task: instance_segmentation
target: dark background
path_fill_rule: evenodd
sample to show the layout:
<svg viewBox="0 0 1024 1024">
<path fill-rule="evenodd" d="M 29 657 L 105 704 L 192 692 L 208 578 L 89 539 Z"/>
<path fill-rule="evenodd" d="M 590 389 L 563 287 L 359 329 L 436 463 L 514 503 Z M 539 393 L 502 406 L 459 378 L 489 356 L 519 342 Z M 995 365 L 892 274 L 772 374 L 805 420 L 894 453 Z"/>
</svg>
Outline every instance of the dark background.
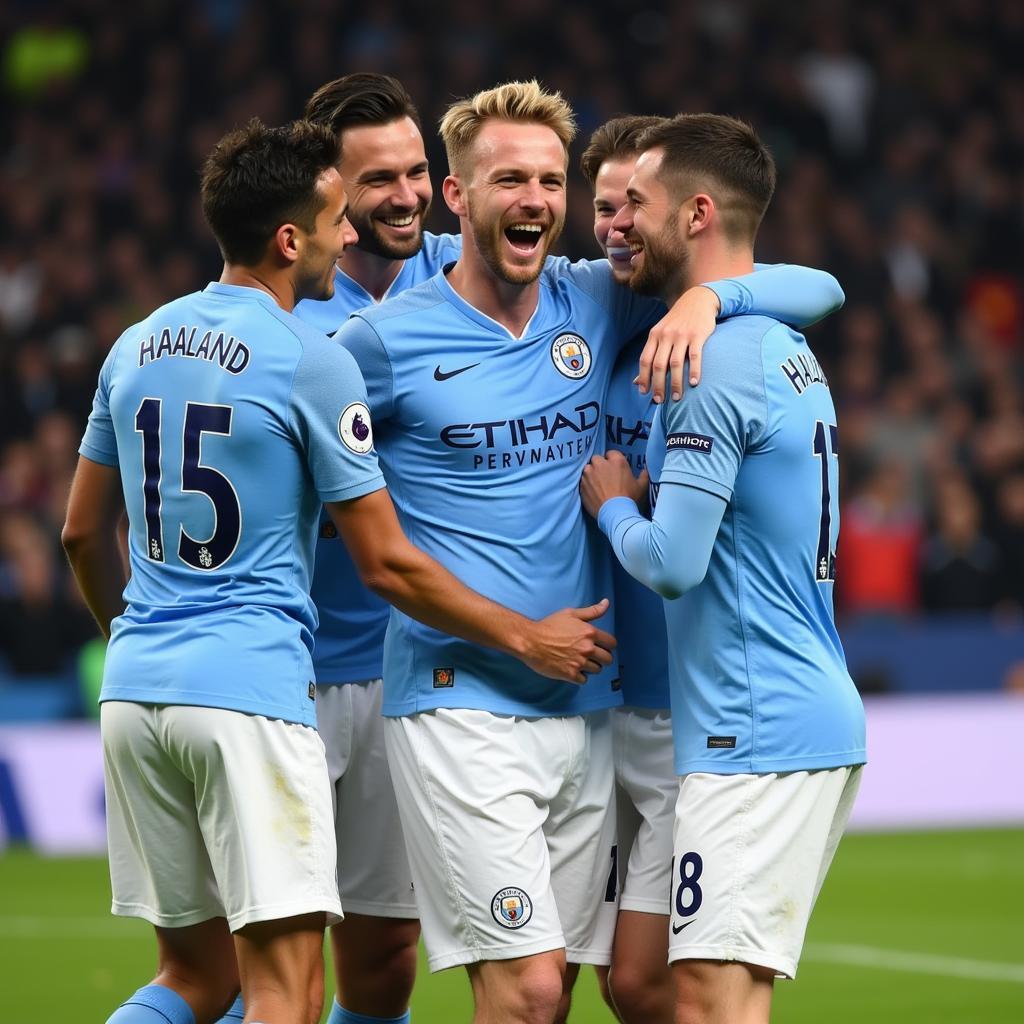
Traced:
<svg viewBox="0 0 1024 1024">
<path fill-rule="evenodd" d="M 776 155 L 781 183 L 756 247 L 759 260 L 814 265 L 835 273 L 848 295 L 845 309 L 808 333 L 829 377 L 838 409 L 844 479 L 837 601 L 849 638 L 919 636 L 952 636 L 967 623 L 980 655 L 997 639 L 1011 652 L 980 681 L 986 686 L 1024 685 L 1024 280 L 1024 4 L 1011 0 L 789 4 L 734 0 L 682 3 L 462 0 L 438 4 L 299 2 L 7 3 L 0 11 L 0 718 L 24 716 L 16 694 L 29 692 L 34 714 L 72 715 L 91 702 L 78 696 L 78 650 L 96 631 L 75 592 L 58 543 L 66 495 L 100 362 L 122 330 L 171 297 L 201 287 L 220 273 L 220 258 L 197 209 L 197 167 L 220 134 L 256 114 L 273 124 L 298 116 L 308 95 L 324 81 L 358 69 L 395 73 L 420 105 L 437 198 L 430 227 L 456 229 L 439 195 L 445 162 L 434 127 L 450 100 L 511 78 L 535 77 L 570 100 L 580 120 L 563 253 L 595 257 L 589 191 L 574 167 L 591 131 L 614 114 L 711 110 L 751 120 Z M 886 689 L 906 682 L 876 648 L 854 673 L 864 689 Z"/>
</svg>

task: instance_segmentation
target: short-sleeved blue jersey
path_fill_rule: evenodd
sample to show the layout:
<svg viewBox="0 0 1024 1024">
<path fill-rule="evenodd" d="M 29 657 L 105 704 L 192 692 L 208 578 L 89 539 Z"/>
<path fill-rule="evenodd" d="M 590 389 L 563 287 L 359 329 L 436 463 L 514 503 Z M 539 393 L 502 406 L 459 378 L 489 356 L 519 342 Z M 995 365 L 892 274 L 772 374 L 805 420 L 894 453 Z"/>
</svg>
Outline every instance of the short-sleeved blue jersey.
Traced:
<svg viewBox="0 0 1024 1024">
<path fill-rule="evenodd" d="M 311 654 L 316 615 L 309 593 L 318 516 L 322 502 L 351 500 L 385 486 L 374 452 L 364 386 L 352 356 L 317 331 L 279 308 L 269 294 L 254 288 L 215 284 L 165 305 L 121 335 L 105 361 L 80 453 L 91 461 L 119 467 L 129 522 L 130 579 L 125 592 L 126 612 L 114 620 L 100 699 L 220 707 L 315 726 Z"/>
<path fill-rule="evenodd" d="M 656 709 L 669 708 L 668 651 L 662 598 L 637 581 L 613 557 L 614 617 L 623 701 L 626 705 Z M 627 459 L 635 476 L 646 467 L 647 442 L 653 416 L 657 409 L 650 395 L 641 395 L 633 382 L 646 337 L 641 336 L 623 350 L 615 365 L 608 391 L 604 417 L 606 449 L 620 451 Z"/>
<path fill-rule="evenodd" d="M 838 529 L 838 443 L 835 412 L 825 376 L 801 335 L 767 317 L 741 316 L 721 323 L 705 350 L 701 385 L 660 408 L 652 425 L 647 457 L 653 492 L 669 483 L 701 488 L 728 502 L 704 582 L 666 606 L 670 652 L 670 676 L 677 772 L 760 773 L 820 769 L 864 762 L 865 730 L 862 702 L 848 673 L 833 614 L 833 590 Z"/>
<path fill-rule="evenodd" d="M 379 307 L 356 314 L 337 336 L 354 355 L 366 378 L 385 476 L 408 537 L 473 589 L 534 619 L 564 607 L 588 605 L 611 594 L 610 562 L 597 529 L 583 514 L 578 495 L 579 476 L 601 436 L 602 405 L 615 357 L 625 341 L 651 325 L 664 308 L 615 284 L 605 261 L 572 263 L 551 258 L 541 275 L 538 308 L 520 339 L 463 300 L 441 274 Z M 385 648 L 385 714 L 402 715 L 437 707 L 483 708 L 499 714 L 534 716 L 575 714 L 620 703 L 615 664 L 578 686 L 541 678 L 512 657 L 453 638 L 393 611 Z M 610 613 L 597 624 L 611 630 Z"/>
<path fill-rule="evenodd" d="M 330 518 L 324 513 L 321 517 L 315 560 L 312 595 L 319 617 L 314 649 L 315 680 L 322 685 L 365 681 L 382 676 L 383 647 L 390 609 L 388 604 L 363 586 L 353 563 Z M 334 296 L 326 301 L 304 300 L 295 307 L 297 317 L 331 335 L 357 310 L 377 304 L 372 296 L 349 276 L 337 269 Z M 420 252 L 406 261 L 381 302 L 395 296 L 435 275 L 445 263 L 456 260 L 461 252 L 461 236 L 425 234 Z"/>
</svg>

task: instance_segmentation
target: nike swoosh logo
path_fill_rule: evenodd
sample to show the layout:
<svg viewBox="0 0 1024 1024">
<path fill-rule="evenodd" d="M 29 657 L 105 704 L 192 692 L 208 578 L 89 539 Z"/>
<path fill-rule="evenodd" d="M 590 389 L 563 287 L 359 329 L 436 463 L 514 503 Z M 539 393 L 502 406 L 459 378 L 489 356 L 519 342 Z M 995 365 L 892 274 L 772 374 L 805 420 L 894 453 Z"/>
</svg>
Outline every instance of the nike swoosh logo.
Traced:
<svg viewBox="0 0 1024 1024">
<path fill-rule="evenodd" d="M 690 921 L 677 926 L 672 924 L 672 933 L 677 936 L 679 933 L 691 924 L 695 922 Z"/>
<path fill-rule="evenodd" d="M 438 364 L 435 368 L 433 376 L 436 381 L 444 381 L 469 370 L 479 365 L 479 363 L 475 363 L 447 372 L 443 372 Z"/>
</svg>

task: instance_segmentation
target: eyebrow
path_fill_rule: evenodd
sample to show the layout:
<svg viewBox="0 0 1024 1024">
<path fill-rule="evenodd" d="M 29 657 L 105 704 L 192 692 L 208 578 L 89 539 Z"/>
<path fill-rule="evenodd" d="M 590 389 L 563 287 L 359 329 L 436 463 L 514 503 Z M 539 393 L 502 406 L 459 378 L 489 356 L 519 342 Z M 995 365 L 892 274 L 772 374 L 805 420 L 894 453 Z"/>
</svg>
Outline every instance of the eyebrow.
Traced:
<svg viewBox="0 0 1024 1024">
<path fill-rule="evenodd" d="M 427 170 L 429 165 L 426 159 L 416 163 L 404 171 L 397 171 L 393 168 L 387 167 L 371 168 L 363 172 L 358 176 L 357 181 L 362 182 L 370 180 L 377 177 L 385 177 L 390 178 L 401 174 Z"/>
</svg>

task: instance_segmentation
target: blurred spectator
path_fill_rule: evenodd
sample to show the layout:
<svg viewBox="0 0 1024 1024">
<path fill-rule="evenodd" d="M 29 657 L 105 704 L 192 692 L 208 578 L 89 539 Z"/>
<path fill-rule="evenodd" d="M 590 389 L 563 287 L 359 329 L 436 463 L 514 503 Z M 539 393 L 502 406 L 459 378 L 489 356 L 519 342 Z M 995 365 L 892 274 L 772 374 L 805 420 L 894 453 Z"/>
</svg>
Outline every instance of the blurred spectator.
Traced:
<svg viewBox="0 0 1024 1024">
<path fill-rule="evenodd" d="M 898 462 L 888 462 L 875 471 L 843 511 L 837 562 L 837 586 L 843 612 L 852 615 L 905 615 L 917 610 L 919 603 L 918 566 L 922 532 L 921 520 L 911 496 L 906 467 Z"/>
<path fill-rule="evenodd" d="M 940 484 L 936 510 L 937 527 L 935 532 L 926 542 L 923 550 L 921 570 L 922 605 L 927 611 L 940 612 L 984 610 L 993 606 L 999 598 L 1000 574 L 1000 557 L 995 544 L 981 532 L 981 518 L 978 500 L 961 477 L 953 477 Z"/>
<path fill-rule="evenodd" d="M 11 516 L 4 521 L 0 530 L 0 549 L 12 593 L 0 599 L 0 646 L 9 668 L 15 675 L 54 674 L 71 669 L 81 645 L 95 636 L 95 624 L 79 602 L 68 597 L 66 575 L 58 572 L 60 564 L 54 548 L 51 535 L 26 516 Z"/>
<path fill-rule="evenodd" d="M 998 517 L 995 534 L 1000 549 L 1001 571 L 1001 581 L 1000 593 L 1003 598 L 1014 604 L 1019 611 L 1024 612 L 1024 471 L 1006 478 L 1000 485 L 997 503 Z"/>
</svg>

